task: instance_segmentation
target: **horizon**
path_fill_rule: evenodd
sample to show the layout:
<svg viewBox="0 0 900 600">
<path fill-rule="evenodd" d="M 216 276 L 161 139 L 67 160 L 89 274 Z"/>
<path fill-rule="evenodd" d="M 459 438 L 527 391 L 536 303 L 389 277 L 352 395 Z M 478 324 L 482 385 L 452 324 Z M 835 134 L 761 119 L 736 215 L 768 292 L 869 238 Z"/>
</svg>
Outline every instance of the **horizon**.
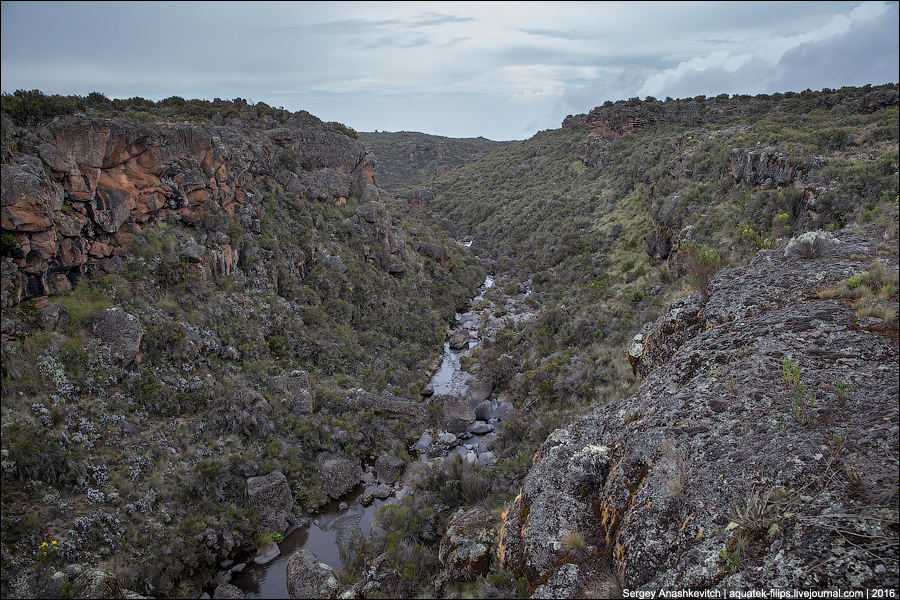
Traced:
<svg viewBox="0 0 900 600">
<path fill-rule="evenodd" d="M 302 109 L 325 121 L 337 121 L 362 132 L 416 132 L 457 139 L 482 137 L 497 141 L 524 140 L 542 130 L 559 127 L 567 115 L 585 113 L 605 102 L 634 98 L 756 95 L 896 83 L 900 64 L 899 2 L 611 3 L 522 3 L 512 12 L 506 3 L 266 3 L 225 3 L 210 11 L 210 3 L 59 3 L 2 2 L 2 65 L 0 85 L 4 92 L 39 89 L 45 94 L 82 95 L 97 91 L 112 99 L 142 97 L 155 102 L 175 95 L 187 99 L 242 98 L 295 112 Z M 89 38 L 82 34 L 87 30 L 103 32 Z"/>
</svg>

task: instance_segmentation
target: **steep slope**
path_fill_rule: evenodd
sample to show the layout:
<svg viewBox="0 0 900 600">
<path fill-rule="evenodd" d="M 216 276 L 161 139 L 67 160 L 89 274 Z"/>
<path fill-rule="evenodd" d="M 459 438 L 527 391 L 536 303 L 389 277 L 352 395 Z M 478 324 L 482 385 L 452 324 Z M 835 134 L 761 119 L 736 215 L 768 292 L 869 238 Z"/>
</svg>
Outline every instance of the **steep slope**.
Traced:
<svg viewBox="0 0 900 600">
<path fill-rule="evenodd" d="M 897 287 L 897 221 L 887 233 L 884 225 L 836 234 L 835 243 L 813 250 L 809 238 L 779 251 L 761 251 L 748 266 L 720 271 L 711 283 L 706 304 L 696 295 L 680 299 L 638 339 L 638 369 L 645 374 L 634 396 L 609 403 L 551 435 L 535 454 L 535 462 L 502 527 L 500 543 L 501 565 L 530 581 L 533 597 L 554 598 L 666 589 L 834 589 L 895 588 L 898 584 L 898 381 L 897 301 L 895 289 L 878 296 L 849 292 L 845 282 L 864 278 L 881 291 Z M 889 304 L 891 320 L 868 317 L 861 304 Z M 580 532 L 584 546 L 575 552 L 564 544 L 565 532 Z"/>
<path fill-rule="evenodd" d="M 435 177 L 452 171 L 467 163 L 477 160 L 489 153 L 519 142 L 500 142 L 479 138 L 458 139 L 413 132 L 379 132 L 371 133 L 361 132 L 358 137 L 367 150 L 373 154 L 376 160 L 373 175 L 378 185 L 394 193 L 399 193 L 419 187 L 425 182 Z"/>
<path fill-rule="evenodd" d="M 120 116 L 104 98 L 49 98 L 30 94 L 24 107 L 3 95 L 2 306 L 3 597 L 88 593 L 85 578 L 64 574 L 73 563 L 102 567 L 110 584 L 140 592 L 183 596 L 226 577 L 219 564 L 241 551 L 264 547 L 301 519 L 302 510 L 316 508 L 359 483 L 352 466 L 385 450 L 410 460 L 406 448 L 424 420 L 419 394 L 440 352 L 448 324 L 485 278 L 483 269 L 449 238 L 435 221 L 371 185 L 371 162 L 349 128 L 323 123 L 311 115 L 236 102 L 140 103 L 142 120 Z M 248 499 L 257 477 L 274 477 L 280 506 L 290 507 L 274 516 Z M 168 121 L 196 107 L 202 115 L 189 123 Z M 94 114 L 66 110 L 71 102 Z"/>
</svg>

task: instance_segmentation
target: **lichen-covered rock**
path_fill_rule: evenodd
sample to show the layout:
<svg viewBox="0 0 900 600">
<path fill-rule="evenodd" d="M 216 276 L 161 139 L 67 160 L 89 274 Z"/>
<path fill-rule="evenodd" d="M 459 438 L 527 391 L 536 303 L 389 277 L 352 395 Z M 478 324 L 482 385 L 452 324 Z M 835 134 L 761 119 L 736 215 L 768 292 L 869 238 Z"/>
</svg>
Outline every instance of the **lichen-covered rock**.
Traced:
<svg viewBox="0 0 900 600">
<path fill-rule="evenodd" d="M 236 586 L 229 583 L 218 585 L 213 593 L 213 598 L 226 600 L 237 599 L 241 599 L 246 597 L 244 593 Z"/>
<path fill-rule="evenodd" d="M 289 483 L 284 475 L 277 470 L 267 475 L 258 477 L 252 477 L 247 480 L 247 501 L 249 505 L 258 507 L 259 525 L 262 530 L 278 533 L 284 533 L 289 525 L 289 520 L 292 516 L 294 503 Z"/>
<path fill-rule="evenodd" d="M 94 334 L 101 340 L 103 350 L 108 359 L 118 364 L 127 365 L 133 363 L 137 357 L 143 332 L 140 322 L 136 317 L 118 308 L 113 308 L 102 311 L 93 325 Z"/>
<path fill-rule="evenodd" d="M 321 562 L 311 550 L 300 550 L 291 555 L 286 565 L 286 581 L 288 597 L 294 599 L 326 599 L 339 597 L 346 587 L 339 583 L 332 568 Z"/>
<path fill-rule="evenodd" d="M 89 569 L 77 577 L 73 583 L 72 589 L 74 597 L 96 599 L 115 599 L 124 597 L 124 590 L 120 579 L 110 571 L 104 568 L 101 567 Z"/>
<path fill-rule="evenodd" d="M 392 453 L 383 452 L 377 458 L 375 464 L 376 473 L 379 481 L 386 484 L 391 484 L 398 479 L 402 475 L 406 465 L 403 460 Z"/>
<path fill-rule="evenodd" d="M 452 581 L 469 581 L 483 574 L 489 569 L 492 555 L 498 539 L 498 533 L 495 527 L 495 518 L 485 509 L 477 507 L 469 509 L 460 509 L 450 519 L 446 532 L 440 542 L 439 558 L 444 567 L 447 577 Z"/>
<path fill-rule="evenodd" d="M 349 491 L 359 483 L 362 471 L 358 462 L 343 458 L 336 458 L 324 452 L 317 460 L 319 471 L 319 478 L 324 491 L 333 499 L 337 499 L 345 493 Z"/>
<path fill-rule="evenodd" d="M 625 587 L 633 590 L 731 588 L 896 588 L 898 547 L 874 549 L 878 540 L 897 539 L 889 523 L 896 522 L 897 508 L 898 352 L 896 323 L 874 328 L 856 314 L 848 298 L 820 299 L 817 293 L 863 271 L 878 256 L 887 272 L 897 273 L 897 245 L 885 252 L 880 234 L 841 232 L 829 257 L 786 262 L 781 252 L 762 251 L 747 267 L 720 272 L 711 284 L 709 301 L 701 308 L 693 296 L 678 302 L 645 334 L 638 372 L 644 377 L 635 395 L 606 405 L 551 435 L 538 451 L 521 493 L 508 510 L 499 540 L 500 565 L 537 586 L 535 596 L 571 597 L 591 588 L 590 575 L 560 540 L 561 531 L 584 531 L 585 542 L 615 562 L 597 569 L 620 573 Z"/>
</svg>

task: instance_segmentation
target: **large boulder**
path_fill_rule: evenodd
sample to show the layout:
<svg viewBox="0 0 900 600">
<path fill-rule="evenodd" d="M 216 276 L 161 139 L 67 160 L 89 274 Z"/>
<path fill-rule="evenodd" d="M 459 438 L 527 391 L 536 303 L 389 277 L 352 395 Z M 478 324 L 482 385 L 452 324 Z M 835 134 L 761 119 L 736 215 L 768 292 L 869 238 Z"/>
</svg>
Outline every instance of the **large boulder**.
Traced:
<svg viewBox="0 0 900 600">
<path fill-rule="evenodd" d="M 382 452 L 376 460 L 375 467 L 378 479 L 381 483 L 391 484 L 398 479 L 402 475 L 406 465 L 404 461 L 392 453 Z"/>
<path fill-rule="evenodd" d="M 283 533 L 287 530 L 293 514 L 294 503 L 289 483 L 284 475 L 277 470 L 267 475 L 258 477 L 252 477 L 247 480 L 247 499 L 248 505 L 257 507 L 259 517 L 258 528 L 277 533 Z"/>
<path fill-rule="evenodd" d="M 116 364 L 125 365 L 134 363 L 138 355 L 143 331 L 139 320 L 134 316 L 116 307 L 116 308 L 107 309 L 100 313 L 93 325 L 94 334 L 100 339 L 105 356 Z"/>
<path fill-rule="evenodd" d="M 51 181 L 45 181 L 41 167 L 41 161 L 31 157 L 22 157 L 21 164 L 3 164 L 0 168 L 2 175 L 2 202 L 0 202 L 0 221 L 4 230 L 10 231 L 31 232 L 46 231 L 54 226 L 53 212 L 62 208 L 63 192 L 61 187 Z"/>
<path fill-rule="evenodd" d="M 469 344 L 470 334 L 468 330 L 460 329 L 451 334 L 448 341 L 451 349 L 456 350 L 461 350 L 467 348 Z"/>
<path fill-rule="evenodd" d="M 437 394 L 431 397 L 431 404 L 439 404 L 442 408 L 441 427 L 452 433 L 460 433 L 465 431 L 471 423 L 475 421 L 476 417 L 474 411 L 466 401 L 458 397 L 444 394 Z"/>
<path fill-rule="evenodd" d="M 338 458 L 323 452 L 317 460 L 320 481 L 325 492 L 333 499 L 337 499 L 352 489 L 359 483 L 362 473 L 359 463 L 346 458 Z"/>
<path fill-rule="evenodd" d="M 468 509 L 459 509 L 450 519 L 446 532 L 441 540 L 439 552 L 439 558 L 443 565 L 448 578 L 453 582 L 469 581 L 487 572 L 490 566 L 491 558 L 498 539 L 495 518 L 485 509 L 477 507 Z"/>
<path fill-rule="evenodd" d="M 289 558 L 286 567 L 286 581 L 288 597 L 294 599 L 326 599 L 339 597 L 346 587 L 339 583 L 333 569 L 320 561 L 312 551 L 304 549 L 296 552 Z"/>
</svg>

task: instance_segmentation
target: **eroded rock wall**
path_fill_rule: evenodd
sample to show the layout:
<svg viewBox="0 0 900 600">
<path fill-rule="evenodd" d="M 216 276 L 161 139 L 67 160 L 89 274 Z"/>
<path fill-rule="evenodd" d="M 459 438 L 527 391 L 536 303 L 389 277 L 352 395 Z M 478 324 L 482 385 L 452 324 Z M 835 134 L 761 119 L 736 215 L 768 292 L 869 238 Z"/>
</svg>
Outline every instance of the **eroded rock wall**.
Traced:
<svg viewBox="0 0 900 600">
<path fill-rule="evenodd" d="M 256 188 L 265 177 L 279 175 L 289 192 L 307 200 L 342 203 L 352 194 L 360 195 L 371 181 L 372 159 L 367 157 L 362 144 L 304 113 L 297 113 L 263 127 L 243 127 L 238 119 L 227 126 L 184 123 L 147 125 L 128 118 L 105 119 L 82 115 L 61 116 L 45 126 L 17 130 L 20 153 L 2 167 L 2 205 L 0 209 L 4 238 L 2 307 L 6 308 L 28 297 L 66 292 L 87 269 L 108 269 L 112 260 L 129 252 L 136 234 L 151 223 L 170 220 L 192 228 L 213 214 L 238 219 L 243 230 L 259 230 L 261 195 Z M 236 264 L 239 242 L 224 235 L 209 238 L 187 258 L 229 275 Z M 283 154 L 304 158 L 305 169 L 284 170 Z"/>
<path fill-rule="evenodd" d="M 500 552 L 503 566 L 528 579 L 536 597 L 559 597 L 595 593 L 615 583 L 633 590 L 727 587 L 732 589 L 897 587 L 898 347 L 896 316 L 886 321 L 857 314 L 849 298 L 820 299 L 819 292 L 866 271 L 877 257 L 890 275 L 897 273 L 897 237 L 886 236 L 883 225 L 867 231 L 838 233 L 838 244 L 825 257 L 787 262 L 781 252 L 761 252 L 749 266 L 718 273 L 706 305 L 687 298 L 645 330 L 634 353 L 642 383 L 634 396 L 605 406 L 551 435 L 538 451 L 521 493 L 509 510 L 501 533 Z M 567 531 L 582 531 L 588 548 L 578 555 L 567 549 L 562 538 Z M 799 383 L 787 384 L 784 365 L 799 366 Z"/>
</svg>

